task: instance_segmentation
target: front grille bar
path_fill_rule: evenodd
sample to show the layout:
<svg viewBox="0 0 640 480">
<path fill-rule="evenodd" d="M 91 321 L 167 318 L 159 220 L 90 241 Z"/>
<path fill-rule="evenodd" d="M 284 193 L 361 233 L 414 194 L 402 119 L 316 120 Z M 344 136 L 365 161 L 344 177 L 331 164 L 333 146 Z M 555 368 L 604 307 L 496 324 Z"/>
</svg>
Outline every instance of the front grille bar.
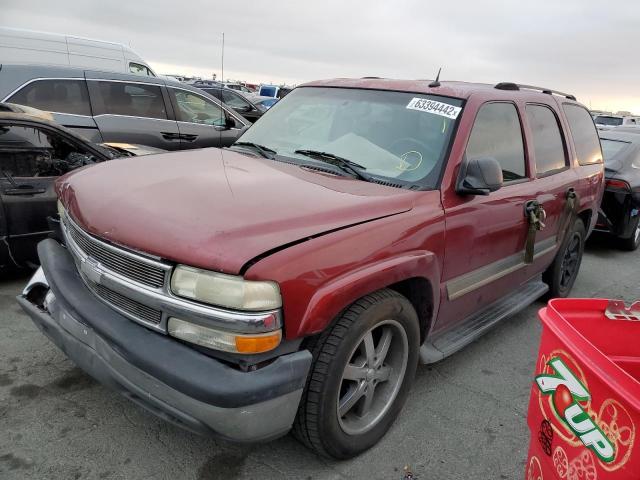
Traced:
<svg viewBox="0 0 640 480">
<path fill-rule="evenodd" d="M 67 231 L 73 240 L 86 256 L 94 258 L 111 271 L 135 282 L 158 290 L 164 286 L 167 273 L 170 267 L 134 254 L 110 246 L 96 239 L 84 232 L 65 214 L 64 222 Z"/>
</svg>

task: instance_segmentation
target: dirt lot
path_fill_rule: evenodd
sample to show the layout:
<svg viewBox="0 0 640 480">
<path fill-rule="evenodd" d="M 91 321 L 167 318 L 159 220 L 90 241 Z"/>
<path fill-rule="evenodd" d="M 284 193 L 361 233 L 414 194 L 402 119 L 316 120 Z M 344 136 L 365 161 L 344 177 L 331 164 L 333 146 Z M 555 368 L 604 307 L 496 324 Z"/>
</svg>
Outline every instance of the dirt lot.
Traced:
<svg viewBox="0 0 640 480">
<path fill-rule="evenodd" d="M 57 479 L 251 479 L 285 478 L 306 479 L 401 479 L 403 467 L 408 464 L 419 479 L 522 479 L 529 438 L 525 421 L 527 402 L 540 331 L 536 313 L 543 303 L 534 304 L 458 354 L 434 366 L 420 366 L 412 393 L 402 414 L 391 431 L 377 447 L 352 461 L 336 462 L 320 459 L 288 437 L 263 445 L 241 446 L 196 436 L 153 417 L 134 404 L 105 389 L 78 369 L 40 333 L 13 301 L 28 277 L 22 274 L 0 281 L 0 474 L 0 478 Z M 638 277 L 640 254 L 622 252 L 609 248 L 603 239 L 590 242 L 574 292 L 575 296 L 624 298 L 627 302 L 640 297 Z"/>
</svg>

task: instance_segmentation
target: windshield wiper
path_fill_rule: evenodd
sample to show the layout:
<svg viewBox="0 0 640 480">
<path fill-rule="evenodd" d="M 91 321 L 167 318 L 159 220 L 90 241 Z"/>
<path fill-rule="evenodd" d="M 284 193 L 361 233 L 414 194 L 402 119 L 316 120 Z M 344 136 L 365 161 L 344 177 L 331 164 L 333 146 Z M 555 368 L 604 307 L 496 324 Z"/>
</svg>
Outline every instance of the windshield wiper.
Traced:
<svg viewBox="0 0 640 480">
<path fill-rule="evenodd" d="M 236 142 L 230 146 L 232 147 L 236 146 L 241 147 L 248 147 L 252 149 L 258 153 L 264 158 L 270 159 L 274 159 L 274 155 L 278 153 L 271 148 L 252 142 Z"/>
<path fill-rule="evenodd" d="M 366 167 L 343 157 L 327 152 L 308 149 L 299 149 L 294 151 L 294 153 L 310 157 L 328 163 L 337 167 L 341 170 L 354 176 L 361 180 L 371 182 L 372 180 L 369 176 L 363 173 L 362 170 L 366 170 Z"/>
</svg>

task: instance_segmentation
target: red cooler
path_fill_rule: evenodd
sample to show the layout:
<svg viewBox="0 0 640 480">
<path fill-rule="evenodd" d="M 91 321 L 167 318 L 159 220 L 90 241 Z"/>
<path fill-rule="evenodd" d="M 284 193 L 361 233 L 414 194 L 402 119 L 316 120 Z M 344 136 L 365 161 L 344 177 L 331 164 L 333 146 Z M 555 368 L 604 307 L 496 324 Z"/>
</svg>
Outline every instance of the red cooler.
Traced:
<svg viewBox="0 0 640 480">
<path fill-rule="evenodd" d="M 528 410 L 528 421 L 531 437 L 525 480 L 640 480 L 640 391 L 640 301 L 627 309 L 622 302 L 602 299 L 553 299 L 538 313 L 544 325 Z"/>
</svg>

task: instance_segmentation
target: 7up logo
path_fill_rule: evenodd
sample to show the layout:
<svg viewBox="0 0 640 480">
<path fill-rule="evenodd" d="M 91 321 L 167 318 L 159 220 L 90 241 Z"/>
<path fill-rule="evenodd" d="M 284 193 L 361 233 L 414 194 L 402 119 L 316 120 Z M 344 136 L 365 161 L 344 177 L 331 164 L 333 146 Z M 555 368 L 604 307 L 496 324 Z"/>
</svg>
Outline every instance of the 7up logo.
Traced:
<svg viewBox="0 0 640 480">
<path fill-rule="evenodd" d="M 557 414 L 564 422 L 571 432 L 577 436 L 585 446 L 593 451 L 603 462 L 612 462 L 615 455 L 614 447 L 606 436 L 577 401 L 588 401 L 591 397 L 588 391 L 560 358 L 554 357 L 547 364 L 555 370 L 555 375 L 542 374 L 535 377 L 536 383 L 543 394 L 552 396 L 552 403 Z"/>
</svg>

